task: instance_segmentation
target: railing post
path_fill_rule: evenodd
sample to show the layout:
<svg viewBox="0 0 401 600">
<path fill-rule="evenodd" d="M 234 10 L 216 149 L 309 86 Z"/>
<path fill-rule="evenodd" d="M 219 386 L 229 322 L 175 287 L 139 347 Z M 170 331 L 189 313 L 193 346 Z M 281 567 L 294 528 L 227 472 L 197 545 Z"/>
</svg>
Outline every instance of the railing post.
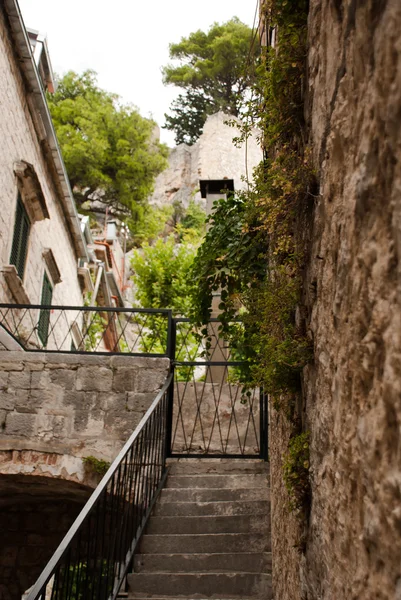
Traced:
<svg viewBox="0 0 401 600">
<path fill-rule="evenodd" d="M 170 310 L 169 319 L 168 342 L 168 356 L 170 360 L 170 372 L 173 375 L 167 392 L 168 398 L 166 433 L 166 441 L 165 439 L 166 447 L 165 458 L 171 457 L 172 433 L 173 409 L 174 401 L 174 387 L 175 383 L 174 378 L 175 361 L 176 347 L 176 328 L 177 326 L 176 319 L 172 317 L 172 314 Z"/>
<path fill-rule="evenodd" d="M 269 455 L 268 448 L 269 444 L 268 435 L 268 396 L 261 387 L 260 389 L 260 457 L 265 461 L 269 461 Z"/>
</svg>

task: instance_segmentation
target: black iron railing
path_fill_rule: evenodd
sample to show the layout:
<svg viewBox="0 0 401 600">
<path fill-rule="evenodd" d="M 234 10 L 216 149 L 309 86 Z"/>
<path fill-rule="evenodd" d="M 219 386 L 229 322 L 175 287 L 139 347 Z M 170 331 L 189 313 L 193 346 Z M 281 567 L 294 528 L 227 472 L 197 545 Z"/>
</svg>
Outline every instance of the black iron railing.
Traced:
<svg viewBox="0 0 401 600">
<path fill-rule="evenodd" d="M 168 412 L 168 389 L 172 380 L 171 374 L 162 389 L 136 429 L 88 501 L 29 594 L 28 600 L 115 600 L 126 575 L 131 568 L 135 549 L 158 494 L 164 483 L 167 474 L 166 463 L 166 436 Z"/>
<path fill-rule="evenodd" d="M 170 356 L 173 365 L 174 377 L 173 388 L 170 392 L 171 406 L 171 429 L 168 433 L 172 456 L 207 458 L 219 457 L 268 459 L 267 395 L 258 387 L 248 384 L 250 364 L 245 360 L 243 352 L 225 339 L 219 319 L 211 319 L 207 324 L 197 330 L 188 318 L 174 318 L 171 337 L 174 354 Z M 240 336 L 243 324 L 238 320 L 232 324 L 232 328 L 237 328 Z"/>
<path fill-rule="evenodd" d="M 110 354 L 122 354 L 148 356 L 166 356 L 168 352 L 172 317 L 171 310 L 157 309 L 138 309 L 103 307 L 84 307 L 0 304 L 0 324 L 26 351 L 35 351 Z"/>
</svg>

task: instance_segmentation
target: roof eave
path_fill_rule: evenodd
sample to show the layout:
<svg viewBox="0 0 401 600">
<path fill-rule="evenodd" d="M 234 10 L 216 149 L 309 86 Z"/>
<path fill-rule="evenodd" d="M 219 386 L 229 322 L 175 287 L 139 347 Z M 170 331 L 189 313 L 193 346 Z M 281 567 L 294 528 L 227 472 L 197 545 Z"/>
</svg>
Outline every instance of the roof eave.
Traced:
<svg viewBox="0 0 401 600">
<path fill-rule="evenodd" d="M 84 258 L 88 260 L 88 254 L 85 241 L 81 229 L 78 214 L 61 153 L 45 96 L 36 66 L 17 0 L 4 0 L 4 4 L 10 25 L 12 35 L 18 54 L 21 58 L 20 67 L 32 94 L 33 100 L 45 128 L 48 151 L 50 153 L 58 180 L 59 194 L 64 214 L 66 218 L 76 254 L 78 258 Z"/>
</svg>

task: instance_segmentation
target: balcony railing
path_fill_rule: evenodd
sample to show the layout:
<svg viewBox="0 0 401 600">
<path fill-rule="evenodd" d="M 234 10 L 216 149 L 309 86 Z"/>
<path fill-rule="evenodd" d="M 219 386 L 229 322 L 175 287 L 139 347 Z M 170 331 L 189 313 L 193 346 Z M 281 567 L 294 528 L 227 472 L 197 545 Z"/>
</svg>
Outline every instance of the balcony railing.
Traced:
<svg viewBox="0 0 401 600">
<path fill-rule="evenodd" d="M 172 322 L 171 310 L 157 309 L 137 309 L 105 307 L 84 307 L 0 304 L 0 325 L 27 351 L 33 351 L 114 354 L 122 354 L 146 356 L 166 356 L 168 353 Z"/>
</svg>

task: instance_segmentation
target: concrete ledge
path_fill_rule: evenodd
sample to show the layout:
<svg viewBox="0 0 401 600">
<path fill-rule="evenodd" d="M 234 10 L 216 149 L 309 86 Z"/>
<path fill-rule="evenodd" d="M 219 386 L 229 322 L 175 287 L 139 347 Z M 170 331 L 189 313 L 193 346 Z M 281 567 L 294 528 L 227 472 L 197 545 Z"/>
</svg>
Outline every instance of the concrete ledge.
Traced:
<svg viewBox="0 0 401 600">
<path fill-rule="evenodd" d="M 1 324 L 0 326 L 0 345 L 2 345 L 6 351 L 17 352 L 23 352 L 23 348 L 20 345 L 9 333 Z M 21 357 L 19 354 L 19 360 Z"/>
<path fill-rule="evenodd" d="M 23 359 L 25 364 L 30 364 L 45 363 L 51 365 L 71 365 L 84 366 L 88 365 L 107 366 L 111 368 L 127 367 L 131 368 L 152 369 L 156 370 L 169 368 L 170 362 L 168 358 L 159 358 L 127 356 L 84 354 L 62 353 L 30 352 L 25 352 Z M 8 362 L 21 361 L 21 355 L 16 355 L 17 347 L 11 351 L 0 355 L 0 362 Z M 4 328 L 0 328 L 4 331 Z"/>
</svg>

